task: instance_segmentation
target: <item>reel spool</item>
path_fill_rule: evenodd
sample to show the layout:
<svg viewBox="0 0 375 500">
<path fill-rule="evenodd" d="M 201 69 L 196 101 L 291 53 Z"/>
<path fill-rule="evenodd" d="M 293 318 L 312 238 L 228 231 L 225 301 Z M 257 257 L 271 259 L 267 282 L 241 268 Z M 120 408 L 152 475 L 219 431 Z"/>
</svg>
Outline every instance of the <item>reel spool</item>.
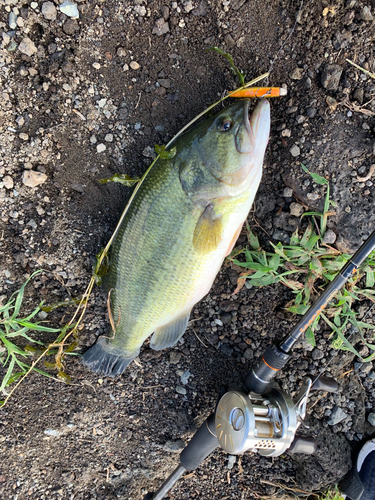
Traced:
<svg viewBox="0 0 375 500">
<path fill-rule="evenodd" d="M 215 429 L 220 446 L 231 455 L 239 455 L 248 451 L 257 452 L 263 456 L 274 457 L 281 455 L 290 447 L 295 439 L 296 432 L 306 414 L 306 404 L 312 383 L 311 379 L 306 379 L 302 387 L 295 403 L 289 395 L 282 390 L 271 388 L 261 395 L 252 393 L 247 394 L 237 391 L 227 392 L 220 400 L 215 411 Z"/>
</svg>

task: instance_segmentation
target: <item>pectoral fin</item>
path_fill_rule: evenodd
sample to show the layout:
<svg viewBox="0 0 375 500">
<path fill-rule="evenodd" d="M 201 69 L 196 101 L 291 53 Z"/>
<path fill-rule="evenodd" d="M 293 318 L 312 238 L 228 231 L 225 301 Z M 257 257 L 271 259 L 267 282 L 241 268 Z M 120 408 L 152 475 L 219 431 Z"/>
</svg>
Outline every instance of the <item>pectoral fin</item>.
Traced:
<svg viewBox="0 0 375 500">
<path fill-rule="evenodd" d="M 157 328 L 153 335 L 151 339 L 150 346 L 153 349 L 158 351 L 175 345 L 185 332 L 190 315 L 191 310 L 187 313 L 184 313 L 179 317 L 170 323 L 161 327 Z"/>
<path fill-rule="evenodd" d="M 193 245 L 196 250 L 201 253 L 207 253 L 215 250 L 221 241 L 223 228 L 221 216 L 216 215 L 212 204 L 208 204 L 198 221 L 193 236 Z"/>
</svg>

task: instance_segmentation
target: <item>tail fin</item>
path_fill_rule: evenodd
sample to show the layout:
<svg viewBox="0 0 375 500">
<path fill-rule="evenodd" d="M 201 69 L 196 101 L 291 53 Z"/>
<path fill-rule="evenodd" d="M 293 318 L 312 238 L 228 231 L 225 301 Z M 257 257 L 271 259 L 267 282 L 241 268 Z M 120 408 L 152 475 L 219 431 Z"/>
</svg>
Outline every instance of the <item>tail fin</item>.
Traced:
<svg viewBox="0 0 375 500">
<path fill-rule="evenodd" d="M 82 358 L 82 361 L 85 366 L 97 373 L 105 376 L 114 377 L 123 373 L 126 368 L 136 356 L 130 357 L 126 357 L 116 353 L 112 353 L 103 348 L 106 343 L 106 338 L 100 338 L 97 343 L 85 352 Z"/>
</svg>

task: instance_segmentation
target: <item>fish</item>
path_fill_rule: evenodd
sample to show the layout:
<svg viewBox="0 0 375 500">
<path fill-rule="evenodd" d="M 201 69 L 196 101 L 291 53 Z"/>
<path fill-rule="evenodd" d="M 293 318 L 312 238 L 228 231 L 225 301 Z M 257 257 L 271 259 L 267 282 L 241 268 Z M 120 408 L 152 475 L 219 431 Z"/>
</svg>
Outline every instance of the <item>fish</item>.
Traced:
<svg viewBox="0 0 375 500">
<path fill-rule="evenodd" d="M 227 106 L 215 116 L 203 121 L 175 139 L 173 146 L 175 154 L 170 154 L 168 158 L 160 156 L 138 184 L 114 240 L 110 257 L 110 266 L 107 282 L 112 330 L 107 336 L 101 336 L 96 343 L 83 354 L 83 362 L 86 367 L 102 375 L 113 377 L 122 374 L 131 361 L 139 355 L 141 346 L 151 334 L 150 347 L 158 351 L 174 346 L 185 332 L 192 308 L 209 292 L 226 256 L 231 253 L 252 205 L 261 180 L 263 160 L 270 133 L 270 105 L 264 98 L 259 100 L 251 116 L 249 116 L 249 99 L 244 99 Z"/>
</svg>

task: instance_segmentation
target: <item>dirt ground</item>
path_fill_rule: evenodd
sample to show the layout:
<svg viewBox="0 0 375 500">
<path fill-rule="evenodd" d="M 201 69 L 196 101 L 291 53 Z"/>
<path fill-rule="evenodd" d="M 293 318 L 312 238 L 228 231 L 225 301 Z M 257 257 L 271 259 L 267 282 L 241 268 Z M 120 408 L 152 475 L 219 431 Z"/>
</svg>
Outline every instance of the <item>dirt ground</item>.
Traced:
<svg viewBox="0 0 375 500">
<path fill-rule="evenodd" d="M 3 302 L 37 269 L 46 269 L 29 285 L 25 313 L 44 299 L 47 305 L 82 295 L 89 281 L 96 255 L 107 242 L 124 207 L 129 190 L 114 183 L 102 185 L 97 180 L 121 172 L 134 177 L 143 173 L 152 160 L 154 144 L 165 144 L 178 130 L 224 92 L 238 86 L 223 57 L 205 50 L 214 45 L 230 52 L 249 80 L 271 69 L 269 84 L 287 87 L 288 96 L 272 102 L 272 125 L 263 178 L 249 222 L 265 246 L 268 241 L 287 241 L 302 221 L 290 212 L 292 201 L 309 210 L 322 207 L 323 189 L 301 170 L 300 163 L 329 180 L 336 208 L 329 225 L 337 237 L 335 244 L 340 250 L 352 252 L 375 227 L 373 174 L 375 121 L 375 81 L 345 61 L 349 58 L 364 68 L 375 72 L 375 10 L 371 1 L 217 0 L 125 0 L 75 1 L 68 11 L 59 1 L 0 0 L 0 152 L 0 257 L 0 295 Z M 194 321 L 176 347 L 157 353 L 144 346 L 137 364 L 132 363 L 123 376 L 113 379 L 102 378 L 84 368 L 77 357 L 69 357 L 65 371 L 73 378 L 70 386 L 33 373 L 0 412 L 1 445 L 0 492 L 1 499 L 124 499 L 137 500 L 156 488 L 177 463 L 178 454 L 202 420 L 212 411 L 221 385 L 238 389 L 252 362 L 271 341 L 286 334 L 297 320 L 282 309 L 292 295 L 281 284 L 260 289 L 245 287 L 234 296 L 238 272 L 226 263 L 219 274 L 211 291 L 193 310 Z M 316 349 L 301 341 L 291 361 L 276 381 L 294 394 L 305 374 L 316 375 L 324 367 L 340 381 L 339 393 L 311 398 L 307 434 L 317 436 L 320 449 L 314 457 L 284 455 L 272 460 L 251 453 L 238 458 L 235 464 L 219 450 L 170 492 L 170 499 L 257 499 L 286 492 L 285 487 L 317 492 L 335 483 L 351 466 L 352 451 L 375 432 L 368 419 L 375 406 L 375 372 L 371 363 L 362 364 L 350 354 L 339 351 L 335 358 L 324 327 L 318 332 Z M 78 352 L 83 352 L 108 330 L 105 293 L 96 286 L 86 315 Z M 64 324 L 73 312 L 66 307 L 48 315 L 51 325 Z M 361 303 L 359 312 L 362 316 L 371 304 Z M 244 233 L 237 244 L 247 243 Z M 369 351 L 358 345 L 363 357 Z"/>
</svg>

